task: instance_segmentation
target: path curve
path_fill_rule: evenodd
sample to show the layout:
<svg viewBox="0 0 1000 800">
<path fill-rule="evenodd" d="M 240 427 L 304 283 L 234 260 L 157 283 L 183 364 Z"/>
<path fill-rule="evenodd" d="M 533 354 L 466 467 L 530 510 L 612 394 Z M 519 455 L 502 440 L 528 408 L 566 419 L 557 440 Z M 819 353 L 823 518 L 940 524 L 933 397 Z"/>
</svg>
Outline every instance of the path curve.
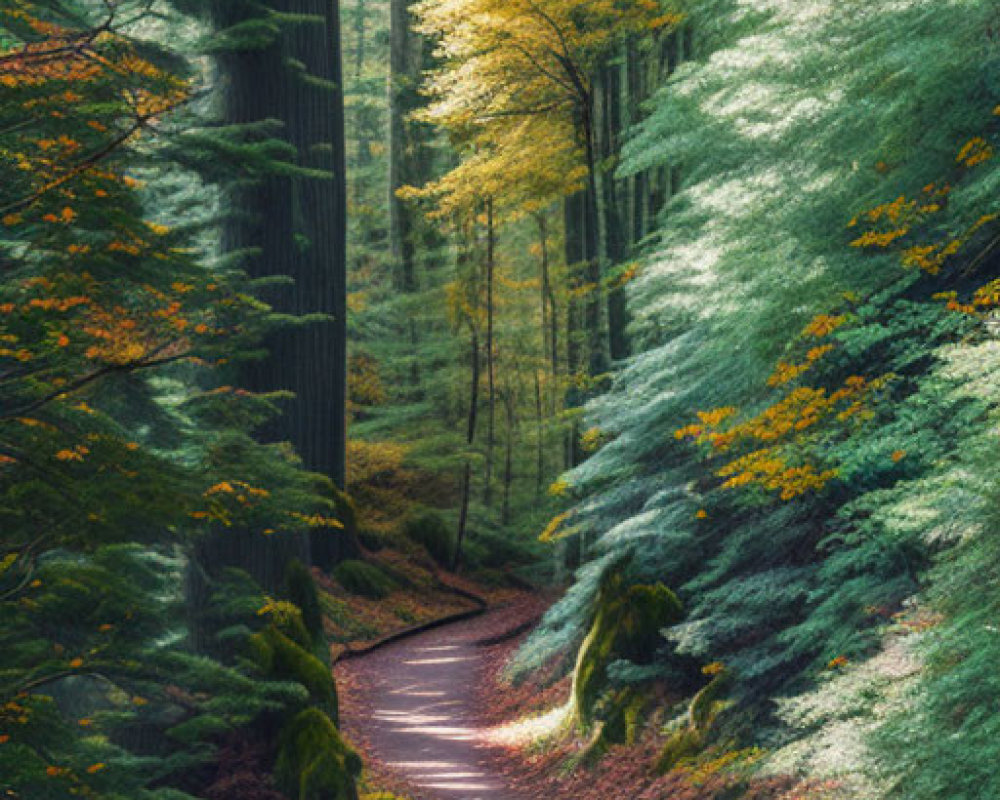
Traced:
<svg viewBox="0 0 1000 800">
<path fill-rule="evenodd" d="M 483 660 L 483 650 L 476 642 L 500 634 L 524 621 L 508 609 L 497 609 L 475 618 L 422 633 L 336 665 L 336 675 L 342 687 L 341 725 L 347 737 L 361 749 L 368 766 L 399 784 L 413 800 L 523 800 L 492 767 L 493 746 L 486 742 L 484 729 L 476 725 L 476 682 Z"/>
</svg>

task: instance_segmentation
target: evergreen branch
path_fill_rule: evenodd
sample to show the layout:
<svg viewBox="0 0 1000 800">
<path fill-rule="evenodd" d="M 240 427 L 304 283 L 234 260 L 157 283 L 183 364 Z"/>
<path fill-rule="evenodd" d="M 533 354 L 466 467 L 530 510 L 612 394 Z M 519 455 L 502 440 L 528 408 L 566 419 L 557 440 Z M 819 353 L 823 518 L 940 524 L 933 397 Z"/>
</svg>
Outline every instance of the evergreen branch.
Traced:
<svg viewBox="0 0 1000 800">
<path fill-rule="evenodd" d="M 114 21 L 115 9 L 113 5 L 107 4 L 109 9 L 109 16 L 101 25 L 77 36 L 72 43 L 39 51 L 32 52 L 23 49 L 16 52 L 0 55 L 0 65 L 17 61 L 40 62 L 62 58 L 68 53 L 75 53 L 83 55 L 83 51 L 91 45 L 102 33 L 110 31 Z"/>
<path fill-rule="evenodd" d="M 30 195 L 0 208 L 0 215 L 16 213 L 29 207 L 51 191 L 60 187 L 71 180 L 92 168 L 110 156 L 126 143 L 129 139 L 141 130 L 147 127 L 147 123 L 156 116 L 168 113 L 189 102 L 190 98 L 186 97 L 161 110 L 155 115 L 138 115 L 132 125 L 124 132 L 110 141 L 104 146 L 71 168 L 64 174 Z"/>
<path fill-rule="evenodd" d="M 49 403 L 72 393 L 96 381 L 113 374 L 126 374 L 157 367 L 182 360 L 190 356 L 191 350 L 185 352 L 159 358 L 139 359 L 120 364 L 109 364 L 80 377 L 68 385 L 39 398 L 18 408 L 0 415 L 0 421 L 11 419 L 33 412 Z M 155 349 L 152 355 L 162 352 L 174 343 L 167 343 Z"/>
</svg>

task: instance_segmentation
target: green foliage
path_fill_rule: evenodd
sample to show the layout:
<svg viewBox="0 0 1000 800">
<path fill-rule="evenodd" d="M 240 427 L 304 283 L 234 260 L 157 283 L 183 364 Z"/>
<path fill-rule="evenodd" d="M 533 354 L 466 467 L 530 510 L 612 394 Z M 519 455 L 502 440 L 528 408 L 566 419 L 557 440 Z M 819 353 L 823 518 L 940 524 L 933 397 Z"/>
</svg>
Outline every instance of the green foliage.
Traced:
<svg viewBox="0 0 1000 800">
<path fill-rule="evenodd" d="M 342 587 L 349 592 L 370 599 L 385 599 L 396 587 L 396 582 L 374 564 L 355 560 L 347 560 L 337 565 L 333 572 L 333 576 Z"/>
<path fill-rule="evenodd" d="M 449 566 L 452 560 L 454 547 L 454 536 L 440 513 L 430 510 L 426 510 L 413 514 L 403 522 L 403 533 L 409 539 L 425 548 L 434 560 L 441 566 Z"/>
<path fill-rule="evenodd" d="M 196 553 L 209 535 L 281 536 L 336 526 L 336 505 L 321 477 L 308 474 L 288 445 L 255 442 L 255 429 L 275 416 L 284 394 L 257 395 L 230 385 L 246 362 L 260 356 L 261 339 L 281 325 L 302 323 L 273 313 L 258 297 L 265 287 L 244 275 L 239 256 L 219 259 L 217 230 L 223 184 L 295 172 L 295 151 L 269 122 L 254 130 L 214 127 L 208 119 L 211 69 L 178 53 L 203 31 L 168 4 L 17 1 L 0 9 L 3 102 L 0 106 L 0 509 L 0 641 L 6 650 L 0 675 L 0 794 L 43 800 L 82 795 L 97 800 L 177 800 L 207 793 L 223 741 L 253 742 L 256 726 L 316 703 L 335 714 L 337 698 L 327 668 L 291 640 L 314 647 L 299 610 L 286 601 L 271 601 L 245 572 L 197 563 Z M 263 623 L 273 681 L 237 655 Z M 296 591 L 316 629 L 316 609 L 300 579 Z"/>
<path fill-rule="evenodd" d="M 606 577 L 626 563 L 626 586 L 666 579 L 684 603 L 685 621 L 672 625 L 656 662 L 665 671 L 680 656 L 726 664 L 731 709 L 714 724 L 762 740 L 802 738 L 815 731 L 783 727 L 770 716 L 775 698 L 799 693 L 876 653 L 907 597 L 946 617 L 926 634 L 927 674 L 906 698 L 893 697 L 890 728 L 844 770 L 890 777 L 895 797 L 989 796 L 996 741 L 986 708 L 994 681 L 984 672 L 994 653 L 984 622 L 994 611 L 986 586 L 994 535 L 981 510 L 995 494 L 994 471 L 969 455 L 995 449 L 993 413 L 1000 395 L 991 376 L 996 335 L 988 296 L 997 265 L 996 58 L 990 2 L 950 6 L 915 0 L 876 10 L 861 3 L 745 3 L 705 0 L 687 6 L 698 50 L 659 90 L 626 145 L 619 172 L 624 177 L 652 168 L 679 170 L 683 183 L 666 208 L 629 295 L 633 334 L 642 352 L 621 366 L 610 392 L 588 404 L 586 422 L 606 434 L 602 447 L 563 478 L 579 539 L 592 543 L 573 585 L 520 654 L 527 668 L 583 641 L 587 653 Z M 662 765 L 674 766 L 709 742 L 720 700 L 701 694 L 668 742 Z M 875 387 L 850 411 L 796 413 L 788 398 L 831 398 L 854 378 Z M 751 454 L 740 472 L 726 467 Z"/>
<path fill-rule="evenodd" d="M 269 625 L 249 638 L 249 651 L 254 662 L 267 679 L 296 682 L 305 687 L 314 703 L 336 722 L 338 712 L 338 703 L 336 687 L 328 666 L 302 646 L 280 631 L 273 625 Z"/>
<path fill-rule="evenodd" d="M 285 575 L 285 583 L 288 600 L 296 606 L 301 612 L 302 620 L 314 646 L 318 646 L 321 650 L 326 651 L 322 616 L 317 589 L 311 573 L 306 566 L 296 559 L 289 562 Z"/>
<path fill-rule="evenodd" d="M 292 800 L 357 800 L 354 780 L 360 772 L 361 760 L 345 743 L 329 718 L 317 709 L 306 709 L 294 717 L 281 733 L 275 773 L 279 784 Z"/>
</svg>

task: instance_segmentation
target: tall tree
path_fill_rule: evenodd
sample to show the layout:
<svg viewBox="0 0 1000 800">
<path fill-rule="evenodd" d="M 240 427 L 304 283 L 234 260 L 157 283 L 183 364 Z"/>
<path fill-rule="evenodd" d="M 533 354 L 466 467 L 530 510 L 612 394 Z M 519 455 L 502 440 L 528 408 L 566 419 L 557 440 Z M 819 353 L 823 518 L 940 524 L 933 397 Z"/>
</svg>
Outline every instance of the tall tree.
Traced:
<svg viewBox="0 0 1000 800">
<path fill-rule="evenodd" d="M 266 429 L 265 437 L 293 442 L 308 468 L 326 474 L 341 488 L 345 479 L 346 325 L 346 217 L 342 77 L 338 4 L 333 0 L 275 0 L 268 6 L 246 2 L 217 2 L 211 7 L 218 40 L 218 60 L 224 76 L 225 117 L 228 123 L 254 127 L 261 142 L 278 140 L 288 147 L 296 168 L 263 175 L 236 188 L 231 199 L 236 210 L 226 228 L 225 245 L 228 252 L 243 253 L 251 276 L 267 279 L 289 276 L 291 283 L 274 283 L 265 296 L 277 313 L 305 317 L 304 323 L 270 337 L 267 358 L 246 368 L 249 387 L 259 391 L 289 390 L 295 394 L 282 416 Z"/>
</svg>

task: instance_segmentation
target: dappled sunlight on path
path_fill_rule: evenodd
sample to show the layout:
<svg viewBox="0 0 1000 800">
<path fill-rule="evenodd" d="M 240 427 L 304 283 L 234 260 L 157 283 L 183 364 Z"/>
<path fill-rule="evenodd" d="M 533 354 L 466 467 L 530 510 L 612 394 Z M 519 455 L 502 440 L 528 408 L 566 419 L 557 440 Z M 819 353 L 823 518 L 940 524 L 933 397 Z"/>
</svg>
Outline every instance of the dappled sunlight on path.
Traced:
<svg viewBox="0 0 1000 800">
<path fill-rule="evenodd" d="M 400 780 L 414 800 L 521 800 L 492 766 L 495 743 L 490 741 L 487 731 L 476 724 L 475 685 L 483 653 L 475 641 L 492 633 L 490 613 L 482 617 L 434 630 L 388 646 L 369 655 L 338 665 L 338 677 L 345 686 L 344 729 L 363 751 L 366 762 Z"/>
</svg>

